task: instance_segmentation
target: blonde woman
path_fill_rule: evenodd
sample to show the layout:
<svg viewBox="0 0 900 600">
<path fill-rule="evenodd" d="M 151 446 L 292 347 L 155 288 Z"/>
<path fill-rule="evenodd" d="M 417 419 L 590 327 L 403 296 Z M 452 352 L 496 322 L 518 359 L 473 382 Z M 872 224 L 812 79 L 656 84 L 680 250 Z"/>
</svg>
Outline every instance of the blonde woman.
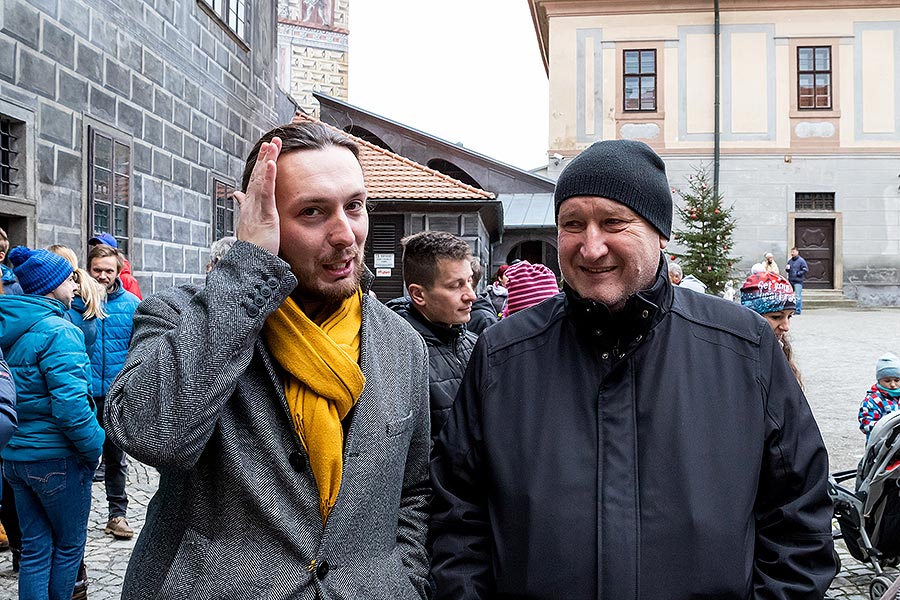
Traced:
<svg viewBox="0 0 900 600">
<path fill-rule="evenodd" d="M 107 316 L 103 306 L 106 298 L 106 288 L 89 276 L 87 272 L 79 268 L 76 254 L 71 248 L 58 244 L 47 246 L 47 250 L 67 259 L 75 270 L 75 279 L 79 286 L 78 296 L 82 302 L 74 301 L 70 311 L 77 311 L 80 318 L 84 320 L 97 319 L 102 319 Z M 85 331 L 86 343 L 89 355 L 93 344 L 93 338 L 89 345 L 87 341 L 88 332 Z M 81 326 L 80 322 L 75 324 Z"/>
</svg>

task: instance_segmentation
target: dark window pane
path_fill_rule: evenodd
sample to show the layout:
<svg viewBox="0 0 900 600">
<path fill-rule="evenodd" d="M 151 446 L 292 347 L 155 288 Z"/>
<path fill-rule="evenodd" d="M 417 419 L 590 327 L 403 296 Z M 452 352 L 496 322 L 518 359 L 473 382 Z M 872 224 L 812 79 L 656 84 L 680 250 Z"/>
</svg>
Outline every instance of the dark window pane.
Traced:
<svg viewBox="0 0 900 600">
<path fill-rule="evenodd" d="M 105 203 L 95 202 L 94 205 L 94 220 L 93 229 L 94 233 L 109 232 L 110 230 L 110 205 Z"/>
<path fill-rule="evenodd" d="M 639 64 L 638 59 L 639 53 L 636 51 L 625 51 L 625 74 L 635 74 L 639 73 Z"/>
<path fill-rule="evenodd" d="M 114 222 L 113 235 L 117 238 L 128 238 L 128 213 L 127 208 L 117 206 L 114 209 L 114 216 L 115 214 Z"/>
<path fill-rule="evenodd" d="M 641 59 L 641 64 L 640 68 L 642 73 L 655 73 L 655 51 L 642 51 L 640 61 Z"/>
<path fill-rule="evenodd" d="M 216 210 L 215 229 L 216 239 L 224 238 L 225 213 L 224 208 L 217 208 Z"/>
</svg>

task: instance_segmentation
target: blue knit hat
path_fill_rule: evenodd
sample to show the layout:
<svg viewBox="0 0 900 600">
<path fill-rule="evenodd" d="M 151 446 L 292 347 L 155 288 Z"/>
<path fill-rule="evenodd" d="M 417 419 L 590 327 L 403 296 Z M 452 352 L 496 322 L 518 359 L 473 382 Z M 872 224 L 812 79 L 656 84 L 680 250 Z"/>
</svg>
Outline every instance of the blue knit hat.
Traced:
<svg viewBox="0 0 900 600">
<path fill-rule="evenodd" d="M 889 352 L 879 358 L 876 364 L 876 380 L 879 380 L 885 377 L 896 377 L 900 378 L 900 358 Z"/>
<path fill-rule="evenodd" d="M 37 295 L 41 296 L 50 293 L 58 287 L 72 274 L 73 270 L 71 263 L 63 257 L 43 249 L 32 250 L 24 246 L 17 246 L 10 251 L 9 259 L 13 266 L 13 270 L 25 294 Z"/>
</svg>

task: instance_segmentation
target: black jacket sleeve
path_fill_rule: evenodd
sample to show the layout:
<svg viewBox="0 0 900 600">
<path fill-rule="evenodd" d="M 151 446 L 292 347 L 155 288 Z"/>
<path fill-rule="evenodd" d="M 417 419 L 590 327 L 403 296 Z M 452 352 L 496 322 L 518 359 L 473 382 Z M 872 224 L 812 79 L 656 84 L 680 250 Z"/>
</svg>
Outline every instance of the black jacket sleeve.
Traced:
<svg viewBox="0 0 900 600">
<path fill-rule="evenodd" d="M 435 599 L 475 599 L 492 597 L 494 587 L 492 569 L 490 527 L 488 523 L 485 466 L 482 461 L 483 450 L 480 415 L 480 407 L 483 400 L 482 390 L 487 378 L 488 369 L 486 345 L 483 340 L 477 343 L 447 422 L 437 439 L 432 455 L 431 470 L 434 493 L 430 534 L 433 552 L 432 575 L 436 585 Z"/>
<path fill-rule="evenodd" d="M 831 530 L 832 504 L 827 494 L 828 458 L 819 430 L 806 400 L 773 334 L 765 330 L 761 347 L 763 387 L 766 394 L 766 447 L 755 506 L 756 536 L 753 599 L 796 599 L 823 598 L 835 574 L 835 567 Z"/>
</svg>

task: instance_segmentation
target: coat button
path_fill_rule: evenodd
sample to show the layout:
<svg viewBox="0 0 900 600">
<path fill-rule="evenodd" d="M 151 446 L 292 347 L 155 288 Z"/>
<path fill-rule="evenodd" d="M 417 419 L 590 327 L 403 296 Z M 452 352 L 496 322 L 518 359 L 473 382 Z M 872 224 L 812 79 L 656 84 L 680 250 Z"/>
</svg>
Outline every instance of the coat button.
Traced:
<svg viewBox="0 0 900 600">
<path fill-rule="evenodd" d="M 256 306 L 252 305 L 248 305 L 247 307 L 246 305 L 246 310 L 247 314 L 251 317 L 255 317 L 259 314 L 259 310 Z"/>
<path fill-rule="evenodd" d="M 609 358 L 609 353 L 607 352 L 603 352 L 601 356 L 604 360 Z"/>
<path fill-rule="evenodd" d="M 262 287 L 259 291 L 259 293 L 262 297 L 267 298 L 271 296 L 272 295 L 272 291 L 270 288 L 266 287 Z"/>
<path fill-rule="evenodd" d="M 323 560 L 318 565 L 316 569 L 317 576 L 321 580 L 326 578 L 330 569 L 329 565 L 328 565 L 327 561 Z"/>
<path fill-rule="evenodd" d="M 643 310 L 641 314 L 642 317 L 646 319 L 649 315 L 649 311 L 647 310 Z"/>
<path fill-rule="evenodd" d="M 294 451 L 289 455 L 288 460 L 292 468 L 298 473 L 303 471 L 305 467 L 305 459 L 303 455 L 298 451 Z"/>
<path fill-rule="evenodd" d="M 273 289 L 277 289 L 279 285 L 279 281 L 275 278 L 271 278 L 267 280 L 266 284 L 267 284 L 269 288 Z"/>
<path fill-rule="evenodd" d="M 266 299 L 261 296 L 255 296 L 253 301 L 256 306 L 260 308 L 264 306 L 266 302 L 265 300 Z"/>
<path fill-rule="evenodd" d="M 602 337 L 603 333 L 604 332 L 600 329 L 596 329 L 594 332 L 594 335 L 598 337 Z"/>
</svg>

